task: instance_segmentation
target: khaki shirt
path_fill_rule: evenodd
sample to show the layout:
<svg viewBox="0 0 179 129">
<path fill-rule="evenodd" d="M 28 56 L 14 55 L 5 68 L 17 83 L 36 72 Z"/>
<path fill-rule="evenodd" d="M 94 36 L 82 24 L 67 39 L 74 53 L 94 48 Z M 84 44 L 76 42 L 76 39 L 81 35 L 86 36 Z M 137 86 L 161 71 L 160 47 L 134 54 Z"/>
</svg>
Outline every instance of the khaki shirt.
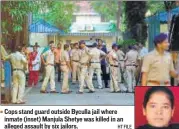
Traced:
<svg viewBox="0 0 179 129">
<path fill-rule="evenodd" d="M 126 55 L 125 59 L 126 63 L 124 64 L 129 65 L 137 65 L 137 61 L 139 58 L 139 53 L 138 52 L 134 50 L 130 50 L 130 51 L 126 53 Z"/>
<path fill-rule="evenodd" d="M 119 50 L 117 51 L 118 61 L 123 61 L 124 59 L 125 54 L 124 54 L 122 50 Z"/>
<path fill-rule="evenodd" d="M 1 60 L 5 60 L 5 57 L 8 55 L 4 47 L 1 45 L 0 48 L 1 46 L 0 50 L 1 54 Z"/>
<path fill-rule="evenodd" d="M 103 51 L 96 48 L 92 48 L 90 51 L 91 58 L 91 62 L 99 62 L 100 64 L 100 58 L 101 56 L 105 56 L 106 55 Z"/>
<path fill-rule="evenodd" d="M 107 57 L 110 65 L 116 65 L 117 67 L 118 63 L 118 58 L 116 53 L 113 49 L 112 51 L 110 51 Z"/>
<path fill-rule="evenodd" d="M 70 59 L 68 51 L 66 51 L 66 50 L 62 52 L 60 61 L 63 66 L 64 64 L 65 66 L 66 62 L 70 61 Z"/>
<path fill-rule="evenodd" d="M 174 67 L 173 62 L 171 56 L 171 54 L 167 52 L 165 52 L 163 56 L 159 55 L 159 53 L 155 50 L 151 52 L 148 55 L 144 56 L 144 59 L 142 67 L 142 72 L 144 72 L 148 73 L 148 77 L 147 80 L 150 81 L 148 80 L 161 81 L 170 81 L 170 71 L 174 71 Z"/>
<path fill-rule="evenodd" d="M 80 50 L 80 58 L 79 62 L 82 64 L 86 64 L 89 63 L 90 56 L 90 52 L 88 47 L 84 47 L 86 48 Z"/>
<path fill-rule="evenodd" d="M 13 69 L 22 69 L 23 70 L 24 69 L 24 65 L 27 64 L 27 60 L 25 56 L 26 55 L 24 55 L 19 52 L 16 52 L 11 54 L 7 56 L 6 55 L 6 59 L 9 59 L 12 65 Z"/>
<path fill-rule="evenodd" d="M 76 61 L 79 61 L 80 59 L 80 52 L 79 54 L 80 50 L 78 49 L 72 49 L 71 53 L 70 54 L 71 60 L 74 61 L 72 60 Z"/>
<path fill-rule="evenodd" d="M 44 58 L 45 57 L 47 65 L 48 64 L 54 64 L 55 57 L 53 52 L 50 50 L 49 50 L 44 53 L 43 54 Z"/>
<path fill-rule="evenodd" d="M 107 54 L 101 50 L 100 50 L 96 48 L 92 48 L 90 51 L 91 58 L 90 63 L 91 61 L 91 67 L 96 68 L 101 68 L 100 58 L 101 56 L 105 56 Z"/>
</svg>

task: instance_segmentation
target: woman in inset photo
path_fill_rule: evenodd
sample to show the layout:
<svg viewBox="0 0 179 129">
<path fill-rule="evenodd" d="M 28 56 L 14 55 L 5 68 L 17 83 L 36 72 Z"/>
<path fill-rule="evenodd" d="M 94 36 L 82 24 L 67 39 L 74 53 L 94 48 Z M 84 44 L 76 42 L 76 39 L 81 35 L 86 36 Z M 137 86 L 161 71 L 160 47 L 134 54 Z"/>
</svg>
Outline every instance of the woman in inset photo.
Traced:
<svg viewBox="0 0 179 129">
<path fill-rule="evenodd" d="M 156 86 L 156 87 L 149 88 L 145 94 L 143 102 L 143 114 L 146 118 L 147 122 L 148 123 L 141 126 L 138 126 L 137 129 L 179 129 L 179 124 L 171 124 L 171 121 L 175 111 L 175 100 L 174 96 L 172 92 L 169 88 Z M 137 120 L 137 117 L 136 118 Z"/>
</svg>

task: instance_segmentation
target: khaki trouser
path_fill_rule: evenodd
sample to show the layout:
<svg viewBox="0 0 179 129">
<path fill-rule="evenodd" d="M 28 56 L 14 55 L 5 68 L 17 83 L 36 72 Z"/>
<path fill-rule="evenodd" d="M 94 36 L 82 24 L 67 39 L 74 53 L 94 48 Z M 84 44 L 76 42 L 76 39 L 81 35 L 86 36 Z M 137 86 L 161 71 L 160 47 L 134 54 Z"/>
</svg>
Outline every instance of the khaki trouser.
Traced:
<svg viewBox="0 0 179 129">
<path fill-rule="evenodd" d="M 75 83 L 76 83 L 77 79 L 77 76 L 79 81 L 79 72 L 80 74 L 79 63 L 78 62 L 72 61 L 72 69 L 73 67 L 72 72 L 72 82 Z"/>
<path fill-rule="evenodd" d="M 4 68 L 2 67 L 0 67 L 0 74 L 1 78 L 0 83 L 4 83 L 5 77 L 4 78 L 5 73 L 4 72 Z M 4 87 L 4 86 L 3 85 L 3 87 Z"/>
<path fill-rule="evenodd" d="M 50 85 L 51 91 L 55 91 L 55 70 L 54 66 L 50 65 L 47 65 L 45 68 L 46 71 L 45 74 L 46 72 L 45 77 L 42 84 L 41 90 L 44 91 L 45 91 L 49 80 L 50 78 Z"/>
<path fill-rule="evenodd" d="M 126 66 L 126 70 L 127 82 L 128 91 L 131 92 L 135 91 L 134 90 L 134 88 L 136 84 L 136 77 L 135 79 L 136 67 L 134 66 Z"/>
<path fill-rule="evenodd" d="M 12 76 L 13 81 L 12 94 L 12 103 L 18 103 L 23 102 L 24 93 L 25 89 L 25 82 L 26 80 L 24 72 L 19 70 L 15 70 L 17 71 L 13 71 L 13 78 Z"/>
<path fill-rule="evenodd" d="M 110 66 L 111 75 L 110 73 L 111 77 L 110 82 L 110 91 L 112 92 L 117 91 L 115 92 L 120 91 L 118 84 L 118 67 Z"/>
<path fill-rule="evenodd" d="M 63 79 L 62 88 L 61 92 L 68 92 L 69 90 L 69 86 L 68 82 L 69 76 L 69 67 L 68 69 L 67 65 L 62 65 L 60 66 L 62 73 L 63 71 Z"/>
<path fill-rule="evenodd" d="M 83 92 L 84 90 L 85 80 L 88 73 L 88 67 L 86 66 L 81 65 L 80 68 L 80 76 L 79 83 L 80 81 L 79 86 L 79 92 Z M 89 83 L 87 80 L 87 88 L 88 86 L 89 90 L 94 91 L 94 87 L 90 87 L 90 85 L 88 85 Z M 88 80 L 89 80 L 89 79 L 88 78 Z"/>
<path fill-rule="evenodd" d="M 96 71 L 97 76 L 98 88 L 103 88 L 102 84 L 101 73 L 101 68 L 99 63 L 99 65 L 94 63 L 93 65 L 92 63 L 89 69 L 89 72 L 88 85 L 92 88 L 94 89 L 93 82 L 92 81 L 94 72 Z"/>
</svg>

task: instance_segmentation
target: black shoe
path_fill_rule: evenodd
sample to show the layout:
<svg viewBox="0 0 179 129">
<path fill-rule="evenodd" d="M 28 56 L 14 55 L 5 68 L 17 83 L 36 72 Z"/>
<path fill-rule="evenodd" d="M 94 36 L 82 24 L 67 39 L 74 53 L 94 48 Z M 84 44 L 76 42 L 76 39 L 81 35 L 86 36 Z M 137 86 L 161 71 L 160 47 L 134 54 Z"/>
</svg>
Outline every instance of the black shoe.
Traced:
<svg viewBox="0 0 179 129">
<path fill-rule="evenodd" d="M 92 93 L 96 92 L 91 90 L 86 93 Z"/>
<path fill-rule="evenodd" d="M 83 94 L 83 92 L 77 91 L 79 92 L 75 92 L 78 94 Z"/>
</svg>

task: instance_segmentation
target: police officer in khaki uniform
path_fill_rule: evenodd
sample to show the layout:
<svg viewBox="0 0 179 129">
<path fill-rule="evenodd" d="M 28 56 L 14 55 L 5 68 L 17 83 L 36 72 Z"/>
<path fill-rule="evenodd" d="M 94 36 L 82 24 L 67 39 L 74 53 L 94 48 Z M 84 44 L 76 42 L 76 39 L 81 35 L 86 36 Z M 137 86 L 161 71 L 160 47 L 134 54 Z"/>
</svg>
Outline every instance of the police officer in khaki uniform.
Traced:
<svg viewBox="0 0 179 129">
<path fill-rule="evenodd" d="M 55 88 L 55 70 L 54 66 L 55 60 L 54 54 L 55 46 L 56 45 L 52 44 L 51 43 L 50 50 L 47 51 L 41 55 L 41 57 L 42 61 L 45 66 L 45 70 L 46 70 L 44 81 L 43 81 L 40 93 L 49 93 L 46 90 L 47 85 L 50 78 L 50 86 L 51 90 L 50 93 L 58 93 Z"/>
<path fill-rule="evenodd" d="M 95 43 L 94 42 L 93 47 L 90 51 L 91 58 L 90 61 L 89 73 L 89 77 L 88 80 L 89 78 L 89 83 L 90 87 L 94 87 L 92 81 L 93 75 L 96 70 L 97 77 L 98 87 L 100 89 L 104 88 L 103 87 L 102 84 L 101 73 L 101 69 L 100 60 L 104 58 L 105 58 L 106 54 L 101 50 L 97 49 L 97 44 Z"/>
<path fill-rule="evenodd" d="M 72 83 L 74 83 L 74 85 L 77 81 L 77 76 L 78 78 L 79 80 L 79 73 L 80 73 L 79 69 L 80 71 L 79 66 L 79 59 L 80 61 L 79 54 L 79 47 L 78 43 L 74 43 L 74 46 L 70 54 L 71 61 L 72 71 Z"/>
<path fill-rule="evenodd" d="M 1 88 L 0 86 L 2 92 L 4 88 L 5 99 L 5 102 L 8 103 L 10 102 L 11 95 L 10 94 L 10 87 L 6 85 L 5 84 L 5 69 L 4 65 L 5 57 L 9 55 L 8 54 L 3 45 L 0 45 L 0 54 L 1 58 L 0 63 L 0 77 L 1 75 L 0 80 L 1 78 L 0 82 Z"/>
<path fill-rule="evenodd" d="M 144 59 L 142 67 L 142 86 L 170 86 L 170 76 L 174 77 L 175 78 L 179 78 L 179 75 L 175 72 L 173 63 L 172 59 L 171 54 L 166 51 L 169 47 L 168 38 L 167 34 L 163 33 L 157 35 L 154 40 L 155 48 L 154 50 L 144 57 Z"/>
<path fill-rule="evenodd" d="M 120 92 L 120 90 L 118 84 L 118 68 L 119 70 L 118 65 L 118 58 L 116 53 L 118 49 L 118 48 L 117 44 L 113 44 L 112 47 L 112 49 L 107 56 L 107 61 L 109 62 L 110 66 L 111 76 L 110 85 L 110 89 L 111 93 Z"/>
<path fill-rule="evenodd" d="M 1 78 L 0 83 L 1 81 L 1 86 L 4 87 L 4 81 L 5 77 L 4 76 L 4 70 L 3 63 L 5 59 L 6 56 L 8 55 L 5 49 L 1 44 L 0 47 L 1 58 L 0 63 L 0 71 L 1 73 L 0 74 Z"/>
<path fill-rule="evenodd" d="M 79 87 L 79 91 L 76 93 L 81 94 L 82 94 L 84 90 L 84 86 L 86 75 L 87 77 L 89 63 L 90 59 L 90 52 L 88 47 L 86 47 L 85 42 L 86 41 L 82 40 L 80 42 L 79 40 L 80 50 L 81 48 L 80 53 L 80 61 L 79 59 L 80 67 L 80 75 L 79 82 L 80 80 Z M 94 91 L 94 87 L 90 87 L 90 85 L 88 85 L 89 83 L 87 82 L 87 85 L 89 89 L 89 93 L 93 93 Z"/>
<path fill-rule="evenodd" d="M 15 104 L 25 104 L 24 100 L 23 100 L 25 88 L 25 83 L 26 79 L 24 66 L 27 65 L 27 61 L 26 56 L 19 52 L 23 49 L 20 46 L 18 47 L 16 52 L 11 54 L 6 57 L 6 59 L 9 59 L 12 65 L 13 71 L 13 78 L 12 76 L 13 81 L 12 96 L 12 103 Z"/>
<path fill-rule="evenodd" d="M 70 46 L 67 44 L 65 44 L 64 47 L 64 51 L 62 53 L 60 61 L 62 63 L 60 64 L 61 70 L 63 73 L 63 81 L 61 93 L 63 94 L 67 94 L 72 92 L 69 90 L 68 78 L 69 80 L 69 71 L 71 71 L 70 59 L 68 51 L 69 51 Z"/>
<path fill-rule="evenodd" d="M 122 52 L 121 47 L 119 44 L 117 52 L 119 67 L 118 77 L 119 76 L 118 78 L 120 79 L 118 80 L 120 84 L 122 80 L 123 79 L 121 79 L 123 75 L 122 74 L 124 70 L 124 59 L 125 55 L 123 51 Z"/>
<path fill-rule="evenodd" d="M 129 51 L 127 52 L 124 61 L 125 59 L 125 69 L 126 67 L 125 71 L 126 70 L 127 82 L 126 80 L 128 92 L 132 93 L 133 91 L 134 93 L 134 88 L 136 84 L 136 79 L 135 77 L 136 69 L 138 62 L 139 54 L 135 48 L 134 46 L 129 46 L 128 49 L 129 47 Z"/>
</svg>

